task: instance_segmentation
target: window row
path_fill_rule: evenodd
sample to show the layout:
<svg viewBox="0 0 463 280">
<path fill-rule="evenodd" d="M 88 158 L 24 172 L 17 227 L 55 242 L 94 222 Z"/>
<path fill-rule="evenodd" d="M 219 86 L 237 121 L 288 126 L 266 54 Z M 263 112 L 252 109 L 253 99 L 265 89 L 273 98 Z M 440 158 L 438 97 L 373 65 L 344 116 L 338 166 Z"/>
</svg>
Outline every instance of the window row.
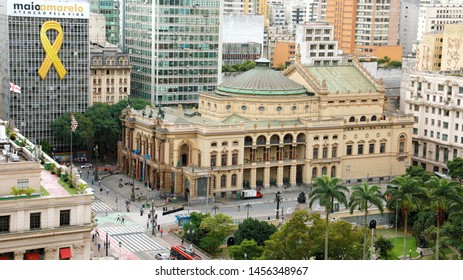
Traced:
<svg viewBox="0 0 463 280">
<path fill-rule="evenodd" d="M 42 227 L 41 220 L 42 222 L 41 216 L 42 212 L 38 212 L 34 213 L 30 213 L 29 218 L 29 226 L 30 230 L 34 230 L 41 229 Z M 2 215 L 4 216 L 0 216 L 0 232 L 10 232 L 11 230 L 10 225 L 11 227 L 11 216 L 9 215 Z M 60 215 L 59 226 L 61 227 L 70 225 L 70 214 L 71 210 L 62 210 L 60 211 Z"/>
<path fill-rule="evenodd" d="M 357 155 L 366 154 L 366 144 L 357 144 Z M 354 145 L 349 143 L 346 147 L 346 155 L 353 155 L 353 149 Z M 372 154 L 375 153 L 375 148 L 376 144 L 374 143 L 369 143 L 368 146 L 368 154 Z M 385 153 L 386 151 L 386 143 L 379 143 L 379 153 Z M 399 152 L 404 152 L 404 144 L 402 144 L 401 147 Z M 399 143 L 404 143 L 402 142 L 401 142 Z"/>
</svg>

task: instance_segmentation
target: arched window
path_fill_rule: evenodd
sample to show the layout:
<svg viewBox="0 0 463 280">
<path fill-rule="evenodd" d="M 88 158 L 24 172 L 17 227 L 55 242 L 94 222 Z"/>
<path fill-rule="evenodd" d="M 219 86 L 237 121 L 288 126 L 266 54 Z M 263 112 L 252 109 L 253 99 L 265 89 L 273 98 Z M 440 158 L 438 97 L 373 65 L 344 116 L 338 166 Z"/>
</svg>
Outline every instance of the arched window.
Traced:
<svg viewBox="0 0 463 280">
<path fill-rule="evenodd" d="M 353 116 L 349 118 L 349 122 L 355 122 L 355 116 L 354 118 Z"/>
<path fill-rule="evenodd" d="M 371 121 L 376 121 L 377 119 L 377 118 L 374 114 L 371 118 Z"/>
<path fill-rule="evenodd" d="M 312 170 L 312 179 L 316 177 L 317 177 L 317 169 L 315 166 Z"/>
<path fill-rule="evenodd" d="M 251 146 L 253 144 L 253 140 L 252 137 L 248 136 L 246 136 L 244 140 L 245 147 L 246 146 Z"/>
<path fill-rule="evenodd" d="M 325 165 L 323 168 L 322 166 L 322 176 L 327 175 L 327 169 Z"/>
<path fill-rule="evenodd" d="M 360 120 L 361 122 L 365 122 L 366 121 L 366 117 L 365 116 L 361 116 Z"/>
<path fill-rule="evenodd" d="M 406 136 L 403 134 L 402 133 L 399 137 L 399 153 L 404 153 L 405 151 Z"/>
<path fill-rule="evenodd" d="M 235 174 L 234 173 L 231 177 L 231 185 L 232 187 L 236 187 L 237 181 L 237 175 Z"/>
<path fill-rule="evenodd" d="M 222 175 L 221 178 L 221 188 L 226 188 L 226 175 Z"/>
<path fill-rule="evenodd" d="M 331 176 L 332 178 L 336 177 L 336 166 L 332 166 L 331 169 Z"/>
</svg>

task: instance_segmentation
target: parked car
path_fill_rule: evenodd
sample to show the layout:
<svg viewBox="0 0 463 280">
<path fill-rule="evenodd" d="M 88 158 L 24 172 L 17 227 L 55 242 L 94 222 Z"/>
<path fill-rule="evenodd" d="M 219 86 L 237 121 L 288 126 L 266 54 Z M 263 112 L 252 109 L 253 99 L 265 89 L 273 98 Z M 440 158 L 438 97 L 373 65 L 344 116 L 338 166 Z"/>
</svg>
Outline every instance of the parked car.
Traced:
<svg viewBox="0 0 463 280">
<path fill-rule="evenodd" d="M 170 258 L 169 254 L 165 253 L 159 253 L 155 255 L 155 258 L 158 260 L 170 260 Z"/>
<path fill-rule="evenodd" d="M 92 168 L 92 164 L 88 163 L 87 163 L 83 165 L 79 168 L 83 169 Z"/>
</svg>

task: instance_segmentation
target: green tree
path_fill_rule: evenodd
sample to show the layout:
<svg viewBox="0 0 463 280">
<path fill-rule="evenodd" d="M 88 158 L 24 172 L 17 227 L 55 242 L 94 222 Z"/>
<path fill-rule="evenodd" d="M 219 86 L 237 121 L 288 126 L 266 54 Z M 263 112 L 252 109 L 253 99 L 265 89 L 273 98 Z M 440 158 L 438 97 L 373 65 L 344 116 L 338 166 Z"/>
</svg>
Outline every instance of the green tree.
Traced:
<svg viewBox="0 0 463 280">
<path fill-rule="evenodd" d="M 194 244 L 199 245 L 199 241 L 205 234 L 205 232 L 201 230 L 200 229 L 201 224 L 204 219 L 210 216 L 210 214 L 206 214 L 197 212 L 191 212 L 190 215 L 190 223 L 184 225 L 183 230 L 183 239 L 188 240 Z"/>
<path fill-rule="evenodd" d="M 78 123 L 78 127 L 73 135 L 73 147 L 88 147 L 92 145 L 94 138 L 94 133 L 92 120 L 86 118 L 83 114 L 79 113 L 74 113 L 75 118 Z M 59 117 L 51 124 L 51 128 L 55 137 L 61 140 L 66 141 L 70 141 L 71 133 L 71 113 L 64 113 Z"/>
<path fill-rule="evenodd" d="M 112 117 L 110 109 L 111 105 L 104 103 L 96 103 L 88 109 L 85 114 L 93 123 L 94 127 L 94 145 L 98 145 L 99 150 L 101 155 L 105 155 L 105 153 L 112 149 L 117 149 L 117 142 L 119 138 L 119 132 L 120 130 L 117 121 Z"/>
<path fill-rule="evenodd" d="M 258 245 L 255 240 L 251 240 L 245 239 L 238 245 L 236 245 L 229 247 L 228 251 L 231 258 L 237 260 L 248 260 L 259 259 L 261 256 L 263 251 L 263 247 Z"/>
<path fill-rule="evenodd" d="M 50 155 L 51 151 L 51 144 L 46 140 L 42 140 L 41 142 L 40 140 L 41 149 L 45 154 Z"/>
<path fill-rule="evenodd" d="M 216 253 L 218 249 L 223 243 L 226 237 L 229 236 L 232 230 L 233 220 L 228 216 L 220 213 L 213 216 L 209 216 L 203 219 L 199 228 L 206 233 L 204 237 L 199 242 L 200 247 L 210 253 Z"/>
<path fill-rule="evenodd" d="M 308 260 L 312 255 L 312 244 L 311 237 L 309 234 L 309 227 L 307 223 L 312 220 L 307 211 L 301 210 L 295 211 L 293 217 L 289 220 L 276 232 L 267 240 L 265 242 L 264 250 L 262 254 L 262 258 L 268 260 Z"/>
<path fill-rule="evenodd" d="M 422 203 L 423 200 L 426 196 L 425 192 L 422 187 L 422 181 L 414 178 L 409 175 L 395 177 L 391 182 L 391 183 L 398 187 L 396 188 L 391 188 L 387 190 L 385 194 L 390 197 L 388 203 L 390 207 L 395 207 L 396 203 L 402 211 L 403 218 L 404 222 L 404 242 L 403 255 L 405 259 L 407 253 L 406 242 L 406 238 L 408 219 L 408 214 L 417 210 L 421 209 Z"/>
<path fill-rule="evenodd" d="M 22 193 L 26 195 L 27 198 L 30 198 L 35 191 L 33 188 L 29 187 L 28 188 L 22 189 Z"/>
<path fill-rule="evenodd" d="M 390 61 L 389 63 L 388 61 L 387 67 L 390 68 L 401 68 L 402 66 L 402 62 L 398 61 Z"/>
<path fill-rule="evenodd" d="M 387 239 L 382 236 L 381 236 L 377 238 L 375 242 L 375 246 L 377 249 L 380 255 L 383 259 L 387 259 L 387 258 L 389 254 L 392 250 L 394 246 L 391 240 L 389 239 Z"/>
<path fill-rule="evenodd" d="M 238 230 L 234 234 L 236 244 L 240 244 L 243 240 L 247 239 L 256 241 L 257 245 L 262 246 L 264 245 L 264 241 L 269 239 L 270 236 L 278 230 L 274 225 L 270 224 L 265 221 L 260 221 L 256 219 L 251 218 L 247 218 L 238 226 Z"/>
<path fill-rule="evenodd" d="M 82 183 L 81 184 L 77 184 L 75 188 L 76 188 L 76 193 L 79 194 L 84 194 L 86 190 L 89 187 L 86 184 Z"/>
<path fill-rule="evenodd" d="M 341 219 L 336 221 L 329 224 L 329 241 L 330 239 L 329 254 L 330 258 L 334 260 L 359 260 L 362 256 L 362 251 L 363 231 L 354 227 L 349 223 Z M 322 225 L 321 221 L 319 225 Z"/>
<path fill-rule="evenodd" d="M 449 171 L 449 175 L 453 178 L 454 178 L 458 179 L 461 184 L 463 177 L 463 160 L 461 157 L 457 157 L 452 160 L 448 161 L 447 166 Z"/>
<path fill-rule="evenodd" d="M 406 174 L 411 175 L 409 176 L 414 177 L 420 179 L 424 182 L 428 181 L 432 176 L 434 176 L 433 174 L 428 172 L 421 166 L 409 166 L 406 170 Z"/>
<path fill-rule="evenodd" d="M 325 235 L 325 242 L 324 259 L 328 261 L 328 234 L 329 214 L 333 208 L 333 203 L 335 199 L 342 204 L 347 205 L 347 201 L 346 194 L 348 191 L 347 187 L 341 185 L 341 180 L 338 178 L 331 178 L 327 176 L 323 176 L 315 178 L 312 190 L 309 195 L 309 207 L 311 207 L 315 200 L 319 201 L 320 205 L 325 206 L 325 210 L 326 214 L 325 221 L 326 226 Z"/>
<path fill-rule="evenodd" d="M 350 213 L 352 214 L 354 210 L 358 208 L 359 210 L 364 211 L 364 224 L 363 259 L 366 260 L 367 253 L 366 255 L 367 232 L 368 210 L 372 205 L 376 206 L 380 211 L 382 215 L 383 211 L 383 206 L 385 199 L 383 195 L 379 191 L 381 187 L 375 186 L 371 186 L 367 183 L 362 183 L 364 184 L 353 186 L 352 189 L 352 193 L 350 197 L 349 205 L 350 209 Z"/>
<path fill-rule="evenodd" d="M 428 189 L 431 202 L 437 210 L 437 223 L 436 232 L 435 259 L 438 260 L 439 258 L 439 238 L 440 228 L 444 221 L 444 215 L 447 210 L 452 203 L 461 201 L 462 197 L 458 194 L 457 188 L 461 185 L 457 182 L 450 181 L 444 178 L 433 177 L 424 184 Z"/>
</svg>

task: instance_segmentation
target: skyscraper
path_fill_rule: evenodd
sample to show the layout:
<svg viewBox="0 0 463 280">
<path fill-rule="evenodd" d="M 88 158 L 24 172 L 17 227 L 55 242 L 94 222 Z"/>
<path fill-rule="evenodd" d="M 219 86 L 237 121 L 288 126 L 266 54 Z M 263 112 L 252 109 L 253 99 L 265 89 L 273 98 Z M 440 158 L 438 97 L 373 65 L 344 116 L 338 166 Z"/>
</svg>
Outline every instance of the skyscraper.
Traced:
<svg viewBox="0 0 463 280">
<path fill-rule="evenodd" d="M 214 90 L 218 82 L 221 66 L 221 45 L 219 41 L 221 14 L 221 0 L 124 0 L 122 4 L 123 10 L 122 34 L 123 50 L 128 53 L 132 66 L 132 77 L 131 94 L 150 100 L 152 104 L 193 104 L 197 102 L 198 92 Z"/>
<path fill-rule="evenodd" d="M 117 45 L 120 41 L 120 11 L 119 6 L 120 0 L 89 0 L 91 12 L 94 13 L 103 14 L 106 19 L 106 24 L 105 28 L 106 32 L 106 39 L 109 43 Z"/>
<path fill-rule="evenodd" d="M 32 141 L 48 140 L 55 148 L 69 148 L 68 144 L 54 139 L 50 126 L 52 122 L 62 114 L 68 112 L 85 112 L 87 108 L 89 85 L 89 42 L 88 35 L 89 5 L 85 2 L 64 2 L 40 0 L 31 1 L 23 0 L 9 0 L 5 5 L 4 1 L 0 4 L 1 40 L 0 49 L 1 61 L 0 76 L 2 80 L 2 117 L 7 120 L 11 118 L 20 129 L 22 133 Z M 21 86 L 21 93 L 9 93 L 9 81 Z"/>
</svg>

